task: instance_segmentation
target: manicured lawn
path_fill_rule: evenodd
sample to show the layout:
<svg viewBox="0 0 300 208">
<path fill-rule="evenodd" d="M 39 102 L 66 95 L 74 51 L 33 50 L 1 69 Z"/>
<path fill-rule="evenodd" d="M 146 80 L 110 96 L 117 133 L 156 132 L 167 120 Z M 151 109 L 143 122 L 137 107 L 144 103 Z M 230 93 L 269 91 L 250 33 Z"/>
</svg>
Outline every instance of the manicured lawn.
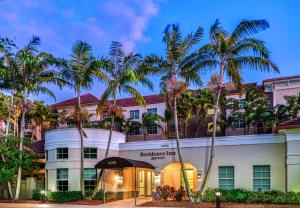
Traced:
<svg viewBox="0 0 300 208">
<path fill-rule="evenodd" d="M 138 206 L 145 207 L 180 207 L 205 208 L 215 208 L 216 206 L 216 204 L 215 203 L 205 202 L 190 203 L 185 201 L 185 202 L 165 201 L 150 201 L 152 202 L 147 202 L 143 204 L 142 204 Z M 241 204 L 235 203 L 228 203 L 223 202 L 225 203 L 221 203 L 221 207 L 224 208 L 300 208 L 300 205 L 288 205 L 260 204 L 245 204 L 239 203 Z"/>
</svg>

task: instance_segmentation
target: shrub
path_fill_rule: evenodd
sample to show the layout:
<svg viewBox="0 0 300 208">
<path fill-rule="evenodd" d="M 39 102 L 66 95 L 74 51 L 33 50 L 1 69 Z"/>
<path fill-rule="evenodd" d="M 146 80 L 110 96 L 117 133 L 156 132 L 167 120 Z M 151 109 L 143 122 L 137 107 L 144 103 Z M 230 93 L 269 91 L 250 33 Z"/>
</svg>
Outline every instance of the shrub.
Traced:
<svg viewBox="0 0 300 208">
<path fill-rule="evenodd" d="M 270 191 L 248 191 L 240 189 L 235 189 L 231 190 L 219 190 L 221 193 L 221 201 L 228 202 L 233 202 L 256 203 L 262 203 L 283 204 L 300 204 L 300 193 L 290 192 L 287 193 L 279 191 L 274 190 Z M 194 197 L 196 201 L 198 201 L 202 199 L 202 201 L 210 202 L 214 202 L 216 200 L 216 196 L 215 195 L 218 190 L 214 189 L 210 189 L 206 190 L 203 197 L 201 197 L 200 192 L 195 193 Z"/>
<path fill-rule="evenodd" d="M 174 199 L 175 197 L 176 189 L 173 187 L 166 185 L 162 187 L 161 186 L 157 187 L 157 190 L 156 190 L 161 199 L 166 200 L 170 199 L 168 198 L 172 198 Z"/>
<path fill-rule="evenodd" d="M 57 192 L 49 192 L 47 193 L 47 197 L 48 201 L 55 202 L 71 202 L 81 200 L 81 192 L 79 191 L 69 191 L 61 192 L 63 191 L 59 191 Z"/>
<path fill-rule="evenodd" d="M 174 197 L 176 201 L 181 201 L 186 197 L 186 193 L 183 187 L 180 187 L 175 193 Z"/>
<path fill-rule="evenodd" d="M 37 200 L 41 200 L 41 191 L 39 189 L 35 189 L 34 191 L 33 189 L 32 195 L 32 199 Z"/>
</svg>

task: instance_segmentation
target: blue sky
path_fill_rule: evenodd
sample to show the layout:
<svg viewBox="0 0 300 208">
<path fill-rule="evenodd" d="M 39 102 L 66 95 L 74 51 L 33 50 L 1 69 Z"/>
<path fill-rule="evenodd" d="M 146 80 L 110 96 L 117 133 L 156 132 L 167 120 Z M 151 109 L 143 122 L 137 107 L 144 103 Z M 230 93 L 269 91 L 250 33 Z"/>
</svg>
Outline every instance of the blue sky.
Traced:
<svg viewBox="0 0 300 208">
<path fill-rule="evenodd" d="M 113 40 L 122 42 L 127 51 L 133 50 L 144 55 L 152 53 L 163 54 L 162 32 L 166 25 L 172 23 L 180 24 L 183 34 L 193 31 L 199 26 L 204 27 L 205 35 L 199 46 L 209 41 L 207 35 L 209 28 L 218 17 L 223 24 L 230 32 L 242 19 L 267 19 L 272 27 L 256 36 L 263 39 L 272 53 L 272 59 L 280 68 L 281 74 L 264 74 L 257 72 L 246 71 L 243 73 L 245 81 L 261 83 L 263 79 L 274 77 L 300 74 L 300 27 L 299 22 L 300 0 L 294 0 L 231 0 L 227 1 L 219 0 L 212 1 L 202 0 L 104 0 L 47 0 L 0 0 L 0 36 L 8 37 L 14 40 L 21 47 L 34 35 L 38 35 L 42 40 L 41 49 L 57 56 L 68 58 L 73 44 L 76 40 L 83 40 L 92 45 L 95 56 L 106 55 L 111 41 Z M 74 91 L 66 88 L 61 90 L 55 87 L 51 86 L 56 96 L 58 101 L 73 97 Z M 95 82 L 93 88 L 89 91 L 98 97 L 102 94 L 104 87 L 101 83 Z M 152 77 L 155 87 L 153 92 L 140 87 L 141 92 L 146 95 L 159 92 L 157 77 Z M 54 99 L 41 95 L 35 99 L 41 99 L 53 104 Z M 208 80 L 209 74 L 204 74 L 202 78 L 204 83 Z"/>
</svg>

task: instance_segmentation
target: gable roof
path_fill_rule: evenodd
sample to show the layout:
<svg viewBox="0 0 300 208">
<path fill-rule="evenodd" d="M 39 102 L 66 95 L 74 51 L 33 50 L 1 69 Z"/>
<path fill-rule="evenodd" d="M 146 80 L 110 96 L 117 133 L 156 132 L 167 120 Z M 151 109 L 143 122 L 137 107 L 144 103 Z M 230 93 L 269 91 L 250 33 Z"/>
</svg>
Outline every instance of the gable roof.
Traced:
<svg viewBox="0 0 300 208">
<path fill-rule="evenodd" d="M 300 78 L 300 75 L 295 75 L 297 76 L 292 76 L 282 77 L 269 79 L 263 80 L 263 84 L 265 84 L 267 82 L 281 81 L 282 80 L 295 79 Z"/>
<path fill-rule="evenodd" d="M 276 132 L 280 131 L 278 130 L 287 129 L 291 129 L 300 128 L 300 117 L 299 117 L 292 119 L 282 122 L 278 124 L 277 123 Z"/>
<path fill-rule="evenodd" d="M 147 105 L 153 104 L 164 103 L 165 101 L 164 96 L 159 94 L 157 94 L 153 95 L 143 96 L 145 100 Z M 90 104 L 90 105 L 95 104 L 95 105 L 98 104 L 99 100 L 98 98 L 97 98 L 93 95 L 89 93 L 81 96 L 81 104 L 85 105 Z M 51 105 L 52 108 L 59 108 L 71 106 L 75 106 L 77 103 L 77 97 L 70 99 L 60 102 Z M 135 100 L 134 98 L 124 98 L 120 99 L 117 99 L 117 105 L 123 107 L 137 106 L 138 105 Z M 109 104 L 113 104 L 111 103 L 114 101 L 110 100 L 108 102 Z"/>
<path fill-rule="evenodd" d="M 80 96 L 81 100 L 81 104 L 85 105 L 88 104 L 95 104 L 99 102 L 98 98 L 93 95 L 89 93 L 85 94 Z M 78 102 L 77 97 L 56 103 L 50 106 L 53 108 L 57 108 L 71 106 L 75 106 L 77 103 Z"/>
</svg>

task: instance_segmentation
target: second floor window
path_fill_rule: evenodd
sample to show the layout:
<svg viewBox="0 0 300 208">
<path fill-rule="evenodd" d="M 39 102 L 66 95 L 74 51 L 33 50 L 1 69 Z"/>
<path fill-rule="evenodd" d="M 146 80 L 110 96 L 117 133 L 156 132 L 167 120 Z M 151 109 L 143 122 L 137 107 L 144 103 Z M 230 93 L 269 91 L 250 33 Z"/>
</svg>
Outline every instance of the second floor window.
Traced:
<svg viewBox="0 0 300 208">
<path fill-rule="evenodd" d="M 84 148 L 84 158 L 87 159 L 97 159 L 97 148 Z"/>
<path fill-rule="evenodd" d="M 149 108 L 148 110 L 147 108 L 147 113 L 150 114 L 157 115 L 157 108 Z"/>
<path fill-rule="evenodd" d="M 131 110 L 130 113 L 130 118 L 133 119 L 139 119 L 139 110 Z"/>
<path fill-rule="evenodd" d="M 56 158 L 59 159 L 68 159 L 68 148 L 57 148 L 56 153 Z"/>
<path fill-rule="evenodd" d="M 243 108 L 245 99 L 240 99 L 239 102 L 239 107 L 242 108 Z"/>
<path fill-rule="evenodd" d="M 107 114 L 104 114 L 102 117 L 103 120 L 111 120 L 112 116 L 111 118 L 111 115 Z"/>
<path fill-rule="evenodd" d="M 157 134 L 157 126 L 153 125 L 149 126 L 147 128 L 147 133 L 150 134 Z"/>
<path fill-rule="evenodd" d="M 245 126 L 243 121 L 241 120 L 237 120 L 232 123 L 232 124 L 234 128 L 244 128 L 244 126 Z"/>
</svg>

